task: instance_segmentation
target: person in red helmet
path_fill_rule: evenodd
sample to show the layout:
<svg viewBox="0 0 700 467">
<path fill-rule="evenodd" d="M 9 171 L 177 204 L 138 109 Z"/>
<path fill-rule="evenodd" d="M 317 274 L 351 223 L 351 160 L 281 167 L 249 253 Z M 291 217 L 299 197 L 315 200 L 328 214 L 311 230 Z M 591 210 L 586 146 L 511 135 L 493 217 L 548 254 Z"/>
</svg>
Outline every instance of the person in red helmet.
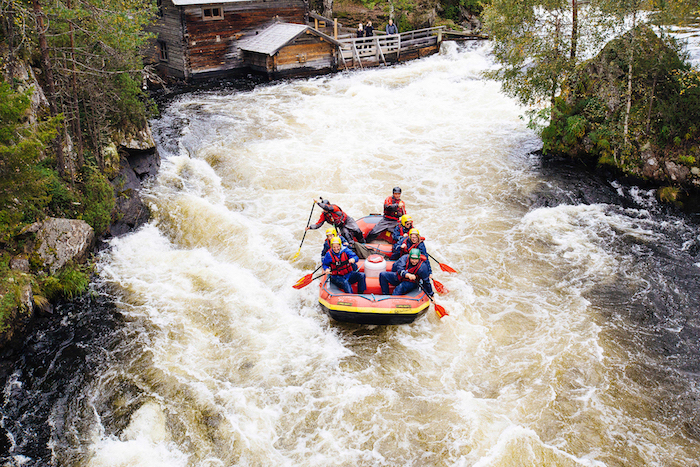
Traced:
<svg viewBox="0 0 700 467">
<path fill-rule="evenodd" d="M 392 195 L 386 198 L 384 202 L 384 210 L 383 217 L 367 235 L 366 239 L 367 243 L 383 235 L 385 235 L 388 242 L 395 226 L 399 223 L 399 219 L 406 214 L 406 207 L 404 202 L 401 198 L 402 191 L 400 187 L 395 187 L 392 191 Z"/>
<path fill-rule="evenodd" d="M 322 199 L 315 203 L 324 210 L 316 224 L 308 226 L 306 230 L 312 229 L 313 230 L 320 228 L 326 221 L 337 229 L 339 235 L 343 237 L 351 247 L 357 241 L 364 241 L 363 234 L 361 230 L 354 219 L 346 214 L 339 206 L 332 204 L 327 200 Z"/>
</svg>

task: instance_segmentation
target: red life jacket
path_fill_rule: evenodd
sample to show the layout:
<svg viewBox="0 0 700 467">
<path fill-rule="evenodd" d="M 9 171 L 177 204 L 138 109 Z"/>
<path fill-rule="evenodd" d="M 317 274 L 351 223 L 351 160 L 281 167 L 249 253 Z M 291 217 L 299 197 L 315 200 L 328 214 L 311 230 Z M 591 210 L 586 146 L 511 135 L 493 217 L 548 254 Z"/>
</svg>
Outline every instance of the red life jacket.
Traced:
<svg viewBox="0 0 700 467">
<path fill-rule="evenodd" d="M 333 225 L 344 226 L 347 220 L 348 215 L 344 213 L 341 208 L 336 205 L 330 205 L 333 211 L 324 211 L 323 215 L 324 215 L 326 222 L 333 224 Z"/>
<path fill-rule="evenodd" d="M 397 221 L 398 221 L 402 215 L 406 214 L 405 205 L 402 200 L 396 200 L 392 195 L 385 199 L 384 204 L 384 217 Z M 399 208 L 390 208 L 388 207 L 393 204 L 399 204 Z"/>
<path fill-rule="evenodd" d="M 421 239 L 417 244 L 413 244 L 412 243 L 410 247 L 408 247 L 409 242 L 410 244 L 411 242 L 410 238 L 406 239 L 401 245 L 401 249 L 405 251 L 406 253 L 410 252 L 411 249 L 415 248 L 419 248 L 419 245 L 423 243 L 423 237 L 421 237 Z M 421 256 L 423 256 L 422 254 L 421 252 Z"/>
<path fill-rule="evenodd" d="M 330 264 L 331 275 L 344 275 L 354 271 L 351 263 L 349 261 L 349 256 L 346 251 L 341 251 L 340 255 L 336 255 L 331 248 L 330 252 L 332 260 Z"/>
<path fill-rule="evenodd" d="M 405 273 L 408 273 L 415 275 L 418 277 L 417 272 L 419 270 L 423 263 L 423 259 L 421 258 L 418 263 L 414 266 L 410 266 L 410 259 L 408 259 L 407 266 Z M 405 278 L 405 274 L 404 275 L 400 275 L 400 279 L 403 281 L 407 281 L 410 279 Z"/>
</svg>

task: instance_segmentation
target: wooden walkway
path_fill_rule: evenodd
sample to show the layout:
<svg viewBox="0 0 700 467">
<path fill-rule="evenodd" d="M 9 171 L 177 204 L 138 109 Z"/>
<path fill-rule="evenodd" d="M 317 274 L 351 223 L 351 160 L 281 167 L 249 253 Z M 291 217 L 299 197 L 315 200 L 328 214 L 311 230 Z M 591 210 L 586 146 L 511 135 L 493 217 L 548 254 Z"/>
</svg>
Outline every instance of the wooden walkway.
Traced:
<svg viewBox="0 0 700 467">
<path fill-rule="evenodd" d="M 338 69 L 352 69 L 386 65 L 428 56 L 438 52 L 445 26 L 436 27 L 410 31 L 393 35 L 377 35 L 367 38 L 337 38 L 340 43 L 338 65 Z"/>
</svg>

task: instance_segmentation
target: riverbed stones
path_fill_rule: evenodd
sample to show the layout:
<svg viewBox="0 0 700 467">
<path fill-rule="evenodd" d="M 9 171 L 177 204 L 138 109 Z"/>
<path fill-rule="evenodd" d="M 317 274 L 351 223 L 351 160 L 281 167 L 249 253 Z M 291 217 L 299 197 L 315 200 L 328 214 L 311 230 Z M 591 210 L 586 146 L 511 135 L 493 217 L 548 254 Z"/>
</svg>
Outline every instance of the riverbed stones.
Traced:
<svg viewBox="0 0 700 467">
<path fill-rule="evenodd" d="M 82 263 L 86 260 L 94 245 L 95 237 L 93 229 L 85 221 L 72 219 L 56 218 L 48 218 L 37 233 L 34 252 L 43 265 L 43 271 L 53 274 L 70 262 Z"/>
</svg>

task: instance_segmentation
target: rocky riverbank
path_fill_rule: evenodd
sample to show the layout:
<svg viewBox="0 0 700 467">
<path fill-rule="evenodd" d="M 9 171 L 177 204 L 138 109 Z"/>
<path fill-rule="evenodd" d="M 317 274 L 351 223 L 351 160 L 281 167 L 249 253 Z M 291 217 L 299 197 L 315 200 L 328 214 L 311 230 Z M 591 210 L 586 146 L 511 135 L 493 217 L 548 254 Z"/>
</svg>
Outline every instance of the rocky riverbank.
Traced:
<svg viewBox="0 0 700 467">
<path fill-rule="evenodd" d="M 161 161 L 147 126 L 140 132 L 111 145 L 118 162 L 113 167 L 115 175 L 110 179 L 114 195 L 114 208 L 111 213 L 112 222 L 102 235 L 96 236 L 94 229 L 85 220 L 49 217 L 23 228 L 15 240 L 22 245 L 22 251 L 10 258 L 8 274 L 10 282 L 16 285 L 16 290 L 9 290 L 6 294 L 19 294 L 19 302 L 5 318 L 0 334 L 0 348 L 12 347 L 14 343 L 21 341 L 25 329 L 37 313 L 52 313 L 53 304 L 43 296 L 36 296 L 33 287 L 38 277 L 55 276 L 62 280 L 70 280 L 70 277 L 61 277 L 61 272 L 70 266 L 86 265 L 97 250 L 103 247 L 106 240 L 132 231 L 148 221 L 150 214 L 140 195 L 140 190 L 144 182 L 157 174 Z"/>
</svg>

